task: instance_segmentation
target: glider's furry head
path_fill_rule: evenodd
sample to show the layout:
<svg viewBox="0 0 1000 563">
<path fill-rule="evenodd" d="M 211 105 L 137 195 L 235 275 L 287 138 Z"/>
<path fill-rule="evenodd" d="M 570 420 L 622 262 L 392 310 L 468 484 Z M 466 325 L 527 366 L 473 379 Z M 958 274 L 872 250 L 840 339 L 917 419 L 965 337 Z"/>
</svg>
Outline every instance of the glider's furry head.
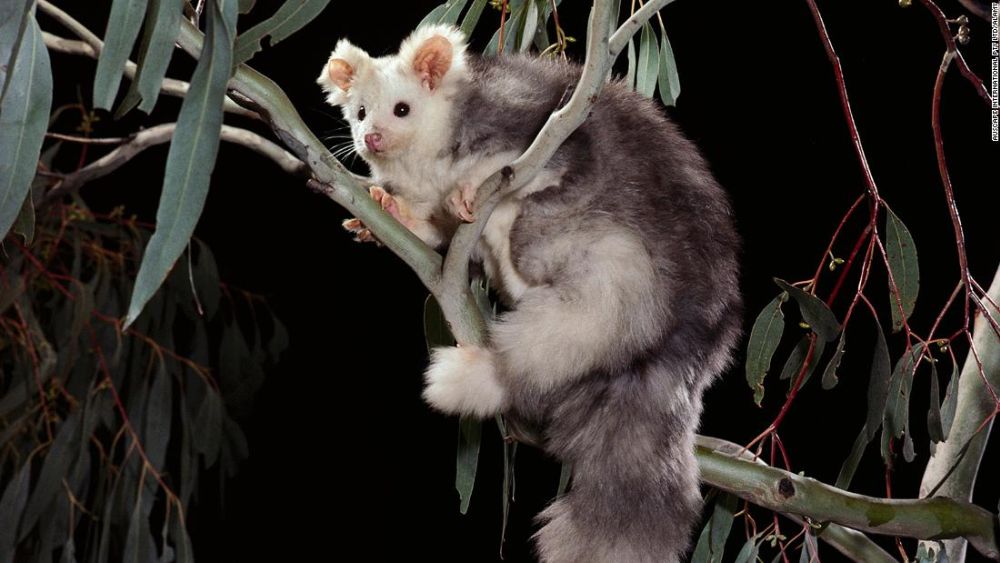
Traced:
<svg viewBox="0 0 1000 563">
<path fill-rule="evenodd" d="M 400 152 L 421 148 L 428 149 L 437 146 L 448 132 L 452 97 L 459 86 L 467 79 L 466 52 L 467 44 L 464 35 L 453 26 L 434 25 L 420 27 L 403 41 L 397 54 L 375 58 L 343 38 L 339 41 L 317 81 L 327 94 L 327 102 L 340 108 L 350 124 L 355 148 L 368 162 L 394 158 Z"/>
</svg>

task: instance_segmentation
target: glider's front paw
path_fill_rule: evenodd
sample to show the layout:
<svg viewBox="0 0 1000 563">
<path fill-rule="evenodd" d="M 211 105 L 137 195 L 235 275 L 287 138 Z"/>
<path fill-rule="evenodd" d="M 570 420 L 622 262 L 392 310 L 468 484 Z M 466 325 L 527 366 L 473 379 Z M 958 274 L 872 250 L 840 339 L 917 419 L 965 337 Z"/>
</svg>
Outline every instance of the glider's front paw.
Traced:
<svg viewBox="0 0 1000 563">
<path fill-rule="evenodd" d="M 470 223 L 475 221 L 474 210 L 474 200 L 477 187 L 470 183 L 463 183 L 449 194 L 448 199 L 449 207 L 452 213 L 463 221 Z"/>
<path fill-rule="evenodd" d="M 500 412 L 504 408 L 506 401 L 506 393 L 497 378 L 492 353 L 485 348 L 474 346 L 438 348 L 433 349 L 431 363 L 425 374 L 426 386 L 422 397 L 434 408 L 447 414 L 472 415 L 481 418 L 487 418 Z"/>
<path fill-rule="evenodd" d="M 412 231 L 416 223 L 411 216 L 407 207 L 397 198 L 379 186 L 370 186 L 369 191 L 370 197 L 399 222 Z M 373 242 L 380 246 L 382 245 L 360 219 L 351 218 L 344 221 L 342 225 L 345 229 L 355 235 L 355 240 L 359 242 Z"/>
</svg>

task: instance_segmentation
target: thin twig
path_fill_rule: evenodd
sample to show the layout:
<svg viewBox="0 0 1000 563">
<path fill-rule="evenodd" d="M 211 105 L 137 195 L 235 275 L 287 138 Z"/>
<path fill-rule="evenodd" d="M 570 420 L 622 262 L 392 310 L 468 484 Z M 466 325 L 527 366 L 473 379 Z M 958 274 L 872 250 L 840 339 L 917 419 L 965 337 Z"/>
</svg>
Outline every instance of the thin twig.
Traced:
<svg viewBox="0 0 1000 563">
<path fill-rule="evenodd" d="M 170 141 L 176 126 L 175 122 L 155 126 L 137 133 L 126 142 L 107 154 L 83 168 L 66 176 L 52 189 L 45 196 L 45 201 L 52 201 L 76 190 L 88 182 L 111 173 L 149 147 Z M 244 146 L 272 160 L 289 174 L 300 176 L 305 173 L 306 168 L 304 164 L 279 146 L 255 133 L 244 129 L 223 125 L 221 135 L 222 140 Z"/>
<path fill-rule="evenodd" d="M 77 143 L 92 144 L 121 144 L 129 141 L 130 137 L 112 137 L 98 138 L 88 137 L 66 134 L 55 132 L 46 132 L 45 136 L 48 138 Z"/>
<path fill-rule="evenodd" d="M 958 47 L 949 27 L 947 18 L 939 6 L 932 0 L 919 0 L 928 10 L 935 19 L 939 27 L 942 36 L 946 44 L 947 52 L 955 54 L 956 63 L 962 75 L 972 84 L 978 95 L 986 101 L 988 106 L 992 107 L 992 98 L 984 83 L 969 67 Z"/>
</svg>

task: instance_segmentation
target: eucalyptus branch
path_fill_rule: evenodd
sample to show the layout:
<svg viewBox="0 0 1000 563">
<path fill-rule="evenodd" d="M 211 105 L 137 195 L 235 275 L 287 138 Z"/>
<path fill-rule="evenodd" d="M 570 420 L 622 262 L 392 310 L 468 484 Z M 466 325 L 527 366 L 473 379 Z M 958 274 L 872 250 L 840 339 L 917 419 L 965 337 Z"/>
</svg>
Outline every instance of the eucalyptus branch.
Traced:
<svg viewBox="0 0 1000 563">
<path fill-rule="evenodd" d="M 987 304 L 1000 302 L 1000 268 L 998 268 L 988 292 L 989 299 L 983 300 L 983 307 L 976 319 L 972 344 L 978 353 L 987 381 L 980 376 L 979 366 L 971 352 L 963 365 L 958 381 L 955 416 L 945 441 L 937 444 L 926 466 L 919 493 L 924 496 L 936 489 L 935 495 L 962 501 L 971 501 L 980 464 L 986 447 L 992 424 L 991 418 L 997 408 L 984 386 L 988 383 L 995 387 L 1000 387 L 1000 340 L 985 315 L 990 314 L 1000 320 L 1000 310 Z M 944 542 L 951 561 L 959 562 L 965 560 L 966 540 L 955 539 Z"/>
<path fill-rule="evenodd" d="M 63 177 L 61 181 L 45 195 L 44 201 L 52 201 L 75 191 L 88 182 L 111 173 L 149 147 L 170 141 L 176 126 L 175 122 L 155 126 L 132 135 L 122 144 L 107 154 L 79 170 Z M 306 172 L 304 164 L 279 146 L 255 133 L 244 129 L 223 125 L 221 133 L 222 140 L 244 146 L 272 160 L 289 174 L 300 176 Z"/>
<path fill-rule="evenodd" d="M 470 256 L 491 214 L 502 198 L 530 182 L 544 167 L 566 139 L 584 122 L 603 86 L 612 61 L 608 47 L 612 9 L 610 0 L 595 0 L 591 13 L 586 56 L 582 73 L 574 92 L 565 106 L 553 112 L 526 151 L 511 164 L 496 172 L 477 189 L 477 220 L 469 225 L 462 225 L 452 239 L 444 265 L 443 291 L 446 295 L 463 296 L 462 301 L 473 302 L 468 290 L 468 268 Z M 480 323 L 474 334 L 454 334 L 459 343 L 468 344 L 482 343 L 485 331 Z M 439 299 L 442 309 L 449 320 L 459 311 L 452 307 L 452 303 Z"/>
<path fill-rule="evenodd" d="M 656 13 L 675 0 L 651 0 L 646 3 L 626 20 L 611 37 L 609 41 L 609 47 L 611 59 L 614 60 L 624 50 L 632 36 L 639 31 L 644 23 L 653 17 Z"/>
<path fill-rule="evenodd" d="M 80 41 L 68 39 L 43 31 L 43 39 L 46 46 L 51 50 L 69 54 L 85 56 L 97 60 L 103 45 L 102 40 L 65 12 L 45 0 L 39 0 L 38 4 L 40 9 L 78 36 Z M 160 89 L 162 93 L 172 96 L 183 98 L 187 93 L 190 86 L 187 82 L 170 78 L 164 78 Z M 227 98 L 224 103 L 224 110 L 230 113 L 256 119 L 258 118 L 257 114 L 242 107 Z M 130 80 L 134 80 L 137 70 L 137 65 L 130 60 L 126 60 L 124 74 Z"/>
<path fill-rule="evenodd" d="M 955 54 L 956 63 L 961 73 L 970 83 L 976 91 L 990 107 L 993 100 L 983 82 L 970 68 L 964 58 L 949 27 L 949 22 L 941 8 L 932 0 L 919 0 L 928 10 L 935 19 L 946 45 L 947 52 Z M 967 3 L 965 7 L 970 7 Z"/>
<path fill-rule="evenodd" d="M 307 165 L 318 182 L 324 186 L 323 193 L 363 221 L 366 227 L 388 248 L 414 270 L 423 283 L 433 292 L 440 286 L 441 257 L 371 199 L 367 193 L 368 179 L 351 173 L 334 157 L 308 127 L 282 89 L 267 77 L 242 63 L 237 67 L 229 85 L 231 98 L 260 115 L 290 151 Z M 184 51 L 197 59 L 202 49 L 204 35 L 189 22 L 182 20 L 177 43 Z M 474 318 L 480 314 L 474 304 L 469 304 L 468 313 L 462 318 Z"/>
<path fill-rule="evenodd" d="M 896 559 L 864 534 L 855 530 L 833 523 L 829 523 L 821 532 L 817 532 L 817 537 L 822 540 L 853 561 L 864 563 L 896 563 Z M 718 438 L 696 435 L 696 445 L 720 455 L 727 455 L 766 467 L 770 467 L 762 459 L 740 445 Z M 807 524 L 806 520 L 795 514 L 784 513 L 786 517 L 800 524 Z"/>
<path fill-rule="evenodd" d="M 700 444 L 695 447 L 703 482 L 729 492 L 760 506 L 779 512 L 799 515 L 814 522 L 835 522 L 854 529 L 877 534 L 925 539 L 934 539 L 964 537 L 981 553 L 992 560 L 1000 560 L 1000 550 L 995 533 L 996 516 L 982 508 L 966 502 L 936 497 L 928 499 L 883 499 L 854 494 L 796 474 L 744 460 L 737 457 Z"/>
</svg>

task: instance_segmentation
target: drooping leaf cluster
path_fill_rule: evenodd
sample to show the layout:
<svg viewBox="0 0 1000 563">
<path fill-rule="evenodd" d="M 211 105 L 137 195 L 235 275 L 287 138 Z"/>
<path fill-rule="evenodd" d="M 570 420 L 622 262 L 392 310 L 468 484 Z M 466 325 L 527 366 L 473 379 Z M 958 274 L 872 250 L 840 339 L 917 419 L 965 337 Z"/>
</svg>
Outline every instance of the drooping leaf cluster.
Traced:
<svg viewBox="0 0 1000 563">
<path fill-rule="evenodd" d="M 176 267 L 133 325 L 122 332 L 122 321 L 132 289 L 132 280 L 151 235 L 149 229 L 118 213 L 98 218 L 80 206 L 52 205 L 41 210 L 31 239 L 13 233 L 4 242 L 5 253 L 0 257 L 0 560 L 121 561 L 194 561 L 184 519 L 204 478 L 226 480 L 247 454 L 246 439 L 235 419 L 246 412 L 267 366 L 273 364 L 288 340 L 284 329 L 260 298 L 221 285 L 211 249 L 195 240 L 188 259 Z"/>
</svg>

